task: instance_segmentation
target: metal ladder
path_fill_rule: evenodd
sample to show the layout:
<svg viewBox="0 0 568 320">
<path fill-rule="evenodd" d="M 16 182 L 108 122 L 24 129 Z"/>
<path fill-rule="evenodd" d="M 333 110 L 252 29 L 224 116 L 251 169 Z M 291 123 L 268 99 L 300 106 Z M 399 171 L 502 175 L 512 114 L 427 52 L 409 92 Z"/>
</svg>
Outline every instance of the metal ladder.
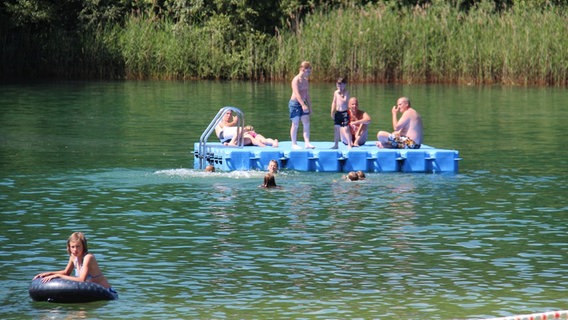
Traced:
<svg viewBox="0 0 568 320">
<path fill-rule="evenodd" d="M 222 119 L 225 113 L 228 111 L 234 112 L 238 116 L 237 127 L 238 147 L 242 147 L 244 143 L 243 135 L 242 134 L 244 126 L 244 115 L 241 110 L 235 107 L 230 106 L 226 106 L 221 108 L 205 130 L 202 134 L 199 141 L 199 146 L 196 157 L 199 159 L 199 168 L 204 169 L 208 163 L 206 163 L 212 156 L 208 154 L 207 145 L 207 141 L 212 132 L 214 132 L 218 124 Z"/>
</svg>

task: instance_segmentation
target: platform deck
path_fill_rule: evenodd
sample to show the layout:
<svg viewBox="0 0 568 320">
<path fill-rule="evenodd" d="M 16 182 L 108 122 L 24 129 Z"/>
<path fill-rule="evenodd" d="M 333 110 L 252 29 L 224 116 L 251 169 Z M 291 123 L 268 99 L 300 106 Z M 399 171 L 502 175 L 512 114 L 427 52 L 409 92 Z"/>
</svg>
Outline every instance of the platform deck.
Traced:
<svg viewBox="0 0 568 320">
<path fill-rule="evenodd" d="M 351 171 L 378 172 L 421 172 L 432 173 L 447 172 L 458 173 L 458 164 L 461 159 L 458 150 L 440 149 L 425 145 L 418 149 L 413 150 L 403 149 L 381 149 L 375 146 L 375 141 L 368 141 L 364 146 L 349 148 L 340 142 L 339 149 L 331 149 L 333 142 L 311 142 L 317 148 L 296 150 L 292 149 L 290 141 L 281 141 L 278 147 L 259 147 L 255 146 L 233 147 L 225 146 L 218 142 L 207 142 L 206 147 L 206 153 L 203 157 L 199 155 L 199 141 L 194 146 L 194 169 L 201 169 L 201 162 L 204 167 L 209 164 L 214 165 L 216 169 L 224 171 L 249 170 L 266 170 L 270 160 L 274 159 L 278 161 L 280 168 L 301 171 L 330 172 L 347 172 Z M 299 146 L 304 146 L 302 141 Z"/>
</svg>

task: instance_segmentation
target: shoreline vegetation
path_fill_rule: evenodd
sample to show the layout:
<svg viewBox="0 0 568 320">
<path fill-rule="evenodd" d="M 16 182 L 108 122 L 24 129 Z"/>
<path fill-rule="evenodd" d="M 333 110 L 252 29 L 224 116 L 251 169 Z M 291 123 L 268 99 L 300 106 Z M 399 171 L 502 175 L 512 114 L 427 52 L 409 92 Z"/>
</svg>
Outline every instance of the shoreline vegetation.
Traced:
<svg viewBox="0 0 568 320">
<path fill-rule="evenodd" d="M 165 3 L 181 4 L 188 1 L 165 1 L 162 7 L 137 8 L 123 7 L 126 12 L 121 19 L 111 15 L 110 8 L 81 8 L 80 19 L 70 26 L 36 17 L 42 15 L 22 15 L 20 7 L 5 5 L 0 11 L 0 17 L 5 18 L 0 31 L 0 79 L 141 79 L 174 80 L 205 79 L 266 81 L 288 81 L 297 71 L 300 61 L 309 60 L 316 69 L 312 81 L 333 81 L 339 76 L 347 77 L 349 82 L 404 83 L 438 83 L 484 85 L 568 86 L 568 3 L 551 5 L 549 1 L 514 1 L 513 5 L 499 7 L 490 0 L 470 1 L 471 5 L 464 7 L 462 1 L 430 1 L 424 5 L 402 5 L 396 1 L 371 1 L 357 5 L 349 1 L 341 5 L 325 5 L 313 8 L 300 5 L 298 0 L 281 1 L 299 5 L 287 10 L 280 8 L 282 17 L 268 17 L 259 9 L 253 10 L 243 1 L 240 7 L 224 9 L 235 14 L 218 13 L 210 16 L 205 10 L 200 15 L 179 7 L 167 7 Z M 265 18 L 279 23 L 259 22 L 259 15 Z M 216 6 L 230 1 L 215 0 Z M 50 22 L 45 30 L 41 24 Z M 15 19 L 17 13 L 23 22 Z"/>
</svg>

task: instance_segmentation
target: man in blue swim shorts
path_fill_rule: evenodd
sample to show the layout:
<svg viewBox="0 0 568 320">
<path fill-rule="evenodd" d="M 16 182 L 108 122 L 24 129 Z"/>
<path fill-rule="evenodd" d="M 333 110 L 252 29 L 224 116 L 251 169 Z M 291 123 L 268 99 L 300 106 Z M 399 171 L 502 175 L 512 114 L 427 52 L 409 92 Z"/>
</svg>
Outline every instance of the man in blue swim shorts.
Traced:
<svg viewBox="0 0 568 320">
<path fill-rule="evenodd" d="M 307 61 L 305 61 L 300 64 L 299 72 L 293 79 L 291 83 L 292 93 L 289 103 L 289 107 L 291 123 L 290 134 L 293 149 L 301 149 L 297 143 L 297 131 L 301 120 L 303 127 L 303 136 L 306 149 L 311 149 L 315 147 L 310 142 L 310 124 L 311 102 L 309 94 L 309 85 L 308 78 L 311 73 L 311 64 Z"/>
<path fill-rule="evenodd" d="M 304 111 L 301 104 L 298 101 L 294 100 L 290 100 L 289 103 L 290 119 L 293 119 L 297 117 L 301 117 L 305 115 L 310 115 L 310 113 L 309 111 L 305 112 Z"/>
</svg>

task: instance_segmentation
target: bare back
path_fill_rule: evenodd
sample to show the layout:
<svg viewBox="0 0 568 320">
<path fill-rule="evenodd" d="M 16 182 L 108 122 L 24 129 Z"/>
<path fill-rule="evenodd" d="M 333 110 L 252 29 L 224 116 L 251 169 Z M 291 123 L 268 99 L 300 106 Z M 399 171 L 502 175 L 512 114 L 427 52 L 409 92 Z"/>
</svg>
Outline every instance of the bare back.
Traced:
<svg viewBox="0 0 568 320">
<path fill-rule="evenodd" d="M 99 266 L 93 254 L 88 253 L 83 259 L 83 267 L 79 269 L 80 274 L 77 276 L 81 279 L 88 282 L 93 282 L 101 285 L 106 288 L 110 288 L 111 287 L 106 278 L 103 274 L 99 267 Z M 77 265 L 74 267 L 77 268 Z"/>
</svg>

